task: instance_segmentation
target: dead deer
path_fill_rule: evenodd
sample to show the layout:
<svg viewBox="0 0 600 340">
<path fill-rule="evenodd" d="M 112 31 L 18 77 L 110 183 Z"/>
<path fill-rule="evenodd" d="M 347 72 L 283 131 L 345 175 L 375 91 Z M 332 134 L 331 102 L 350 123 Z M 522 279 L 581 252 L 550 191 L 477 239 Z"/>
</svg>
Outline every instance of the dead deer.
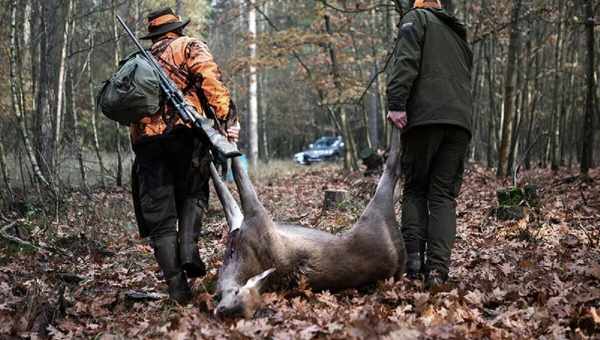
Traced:
<svg viewBox="0 0 600 340">
<path fill-rule="evenodd" d="M 285 288 L 297 283 L 304 276 L 313 290 L 337 290 L 360 287 L 373 282 L 391 277 L 400 277 L 404 272 L 406 253 L 404 242 L 394 212 L 394 190 L 400 174 L 400 140 L 399 131 L 394 129 L 391 150 L 374 196 L 359 219 L 349 231 L 339 235 L 301 226 L 275 223 L 260 201 L 248 176 L 243 170 L 239 159 L 232 160 L 232 167 L 242 206 L 241 210 L 212 164 L 211 173 L 217 194 L 224 208 L 230 231 L 223 265 L 219 272 L 216 294 L 222 298 L 214 312 L 219 317 L 243 316 L 250 319 L 261 304 L 261 291 L 262 287 Z"/>
</svg>

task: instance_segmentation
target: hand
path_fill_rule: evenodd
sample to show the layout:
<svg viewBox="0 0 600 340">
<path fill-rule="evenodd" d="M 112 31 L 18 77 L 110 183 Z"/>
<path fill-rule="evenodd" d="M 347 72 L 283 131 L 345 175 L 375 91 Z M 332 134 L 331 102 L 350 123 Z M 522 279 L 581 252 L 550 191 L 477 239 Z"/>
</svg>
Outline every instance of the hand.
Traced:
<svg viewBox="0 0 600 340">
<path fill-rule="evenodd" d="M 398 129 L 402 129 L 407 126 L 407 115 L 406 111 L 389 111 L 387 116 L 388 120 L 392 122 Z"/>
<path fill-rule="evenodd" d="M 236 143 L 239 141 L 240 129 L 240 125 L 241 124 L 237 123 L 228 128 L 226 132 L 227 134 L 227 138 L 232 142 Z"/>
</svg>

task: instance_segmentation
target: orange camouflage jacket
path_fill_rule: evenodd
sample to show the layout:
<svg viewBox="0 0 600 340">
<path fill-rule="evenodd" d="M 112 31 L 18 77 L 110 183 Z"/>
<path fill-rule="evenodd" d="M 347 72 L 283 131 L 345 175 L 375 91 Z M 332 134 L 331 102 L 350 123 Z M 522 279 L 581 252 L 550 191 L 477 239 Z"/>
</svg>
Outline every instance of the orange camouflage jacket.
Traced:
<svg viewBox="0 0 600 340">
<path fill-rule="evenodd" d="M 211 117 L 219 120 L 231 122 L 237 120 L 234 110 L 229 90 L 223 85 L 221 73 L 206 44 L 200 40 L 184 36 L 180 36 L 173 33 L 167 33 L 164 38 L 154 43 L 150 50 L 165 72 L 182 92 L 189 103 L 193 105 L 198 113 L 207 116 L 201 104 L 200 95 L 204 95 L 205 103 L 211 106 L 216 117 Z M 130 130 L 134 144 L 146 138 L 158 136 L 168 132 L 176 126 L 184 124 L 173 107 L 169 104 L 165 104 L 155 113 L 130 126 Z"/>
</svg>

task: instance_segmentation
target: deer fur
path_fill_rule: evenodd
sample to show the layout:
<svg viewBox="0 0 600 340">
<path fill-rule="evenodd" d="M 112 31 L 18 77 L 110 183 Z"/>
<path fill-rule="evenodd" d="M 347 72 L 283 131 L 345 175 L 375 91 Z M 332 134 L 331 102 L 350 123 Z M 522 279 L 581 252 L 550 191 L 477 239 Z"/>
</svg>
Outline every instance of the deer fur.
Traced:
<svg viewBox="0 0 600 340">
<path fill-rule="evenodd" d="M 260 306 L 260 294 L 263 287 L 286 288 L 296 283 L 304 276 L 313 290 L 336 290 L 359 287 L 390 277 L 399 277 L 404 273 L 406 254 L 405 246 L 394 211 L 394 190 L 400 174 L 400 138 L 398 129 L 394 129 L 390 153 L 375 193 L 362 215 L 350 230 L 340 235 L 336 235 L 303 226 L 275 223 L 260 201 L 248 176 L 244 171 L 239 159 L 233 159 L 232 167 L 242 206 L 241 210 L 212 164 L 211 173 L 216 191 L 225 211 L 230 231 L 224 262 L 218 277 L 217 294 L 222 298 L 215 311 L 216 316 L 243 316 L 249 319 Z"/>
</svg>

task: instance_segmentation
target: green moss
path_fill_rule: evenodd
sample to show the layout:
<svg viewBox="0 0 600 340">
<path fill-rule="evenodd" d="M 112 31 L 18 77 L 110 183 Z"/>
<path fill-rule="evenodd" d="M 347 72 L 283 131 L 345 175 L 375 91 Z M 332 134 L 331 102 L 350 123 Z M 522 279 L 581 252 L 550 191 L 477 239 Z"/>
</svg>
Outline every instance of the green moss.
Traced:
<svg viewBox="0 0 600 340">
<path fill-rule="evenodd" d="M 506 188 L 497 190 L 497 194 L 498 202 L 500 207 L 509 207 L 520 206 L 524 202 L 525 198 L 525 193 L 522 188 L 514 187 Z"/>
</svg>

